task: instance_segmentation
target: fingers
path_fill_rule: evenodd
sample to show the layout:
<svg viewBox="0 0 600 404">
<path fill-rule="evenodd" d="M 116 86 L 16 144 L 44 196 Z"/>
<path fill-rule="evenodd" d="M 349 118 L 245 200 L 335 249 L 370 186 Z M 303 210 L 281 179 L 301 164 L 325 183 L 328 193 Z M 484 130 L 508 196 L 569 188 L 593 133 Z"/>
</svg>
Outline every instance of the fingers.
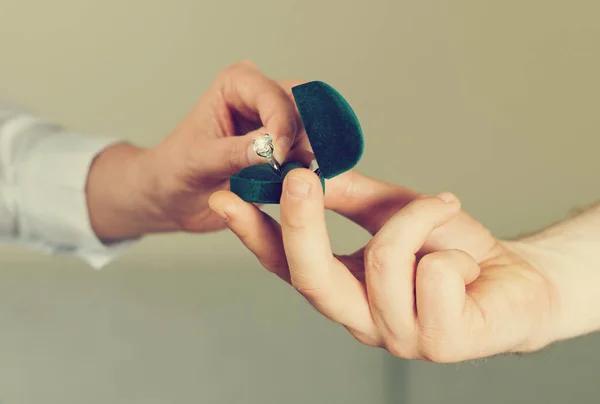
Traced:
<svg viewBox="0 0 600 404">
<path fill-rule="evenodd" d="M 448 333 L 461 327 L 465 308 L 466 286 L 479 277 L 480 267 L 470 255 L 463 251 L 457 250 L 443 250 L 426 255 L 419 261 L 416 274 L 416 292 L 418 317 L 421 328 L 428 331 Z"/>
<path fill-rule="evenodd" d="M 201 158 L 196 160 L 200 160 L 197 164 L 196 170 L 206 177 L 226 178 L 236 173 L 245 168 L 255 164 L 266 164 L 266 160 L 257 156 L 253 149 L 253 140 L 263 137 L 265 133 L 262 129 L 248 133 L 246 136 L 236 136 L 210 140 L 205 145 L 205 150 L 201 150 Z M 299 161 L 308 166 L 314 155 L 310 152 L 305 150 L 300 147 L 296 147 L 288 155 L 292 161 Z"/>
<path fill-rule="evenodd" d="M 292 283 L 296 289 L 308 299 L 311 304 L 327 317 L 362 335 L 374 336 L 376 332 L 371 316 L 364 287 L 333 255 L 325 222 L 324 203 L 321 185 L 317 176 L 308 169 L 297 169 L 292 171 L 285 177 L 281 202 L 281 222 L 284 245 Z"/>
<path fill-rule="evenodd" d="M 408 203 L 418 197 L 418 193 L 414 191 L 365 176 L 354 171 L 349 171 L 328 182 L 325 202 L 327 208 L 349 219 L 363 227 L 372 234 L 376 233 L 397 211 Z"/>
<path fill-rule="evenodd" d="M 419 348 L 422 357 L 430 361 L 447 363 L 460 361 L 472 356 L 479 349 L 477 341 L 482 336 L 481 331 L 484 327 L 484 321 L 481 311 L 466 293 L 466 286 L 473 282 L 479 276 L 480 268 L 476 261 L 466 252 L 458 250 L 444 250 L 425 255 L 420 261 L 417 268 L 416 283 L 416 293 L 419 329 Z"/>
<path fill-rule="evenodd" d="M 365 251 L 365 261 L 367 289 L 373 317 L 388 345 L 388 349 L 398 356 L 415 357 L 416 319 L 414 291 L 415 279 L 416 254 L 434 229 L 449 221 L 460 209 L 460 202 L 450 194 L 442 194 L 437 197 L 422 197 L 411 202 L 398 212 L 381 228 L 368 245 Z"/>
<path fill-rule="evenodd" d="M 310 143 L 306 134 L 305 129 L 293 97 L 292 88 L 305 83 L 306 81 L 299 80 L 284 80 L 279 82 L 279 84 L 292 102 L 296 111 L 296 135 L 292 149 L 287 158 L 288 161 L 298 161 L 308 166 L 314 158 L 314 154 Z"/>
<path fill-rule="evenodd" d="M 242 200 L 236 195 L 228 191 L 219 191 L 212 195 L 209 200 L 210 207 L 225 220 L 228 227 L 257 258 L 264 267 L 289 283 L 290 279 L 286 258 L 283 246 L 280 226 L 276 221 L 253 205 Z"/>
<path fill-rule="evenodd" d="M 264 131 L 274 138 L 275 156 L 280 162 L 284 161 L 294 142 L 297 128 L 297 113 L 295 105 L 280 85 L 263 74 L 250 62 L 239 62 L 224 70 L 216 82 L 225 102 L 229 108 L 234 109 L 249 119 L 260 119 L 264 127 Z M 251 155 L 252 164 L 261 162 L 260 158 Z"/>
<path fill-rule="evenodd" d="M 363 227 L 372 234 L 376 233 L 397 211 L 416 198 L 420 197 L 419 193 L 406 188 L 369 178 L 354 171 L 349 171 L 329 181 L 326 193 L 326 207 L 351 220 Z M 468 251 L 478 261 L 484 260 L 493 252 L 493 248 L 496 244 L 496 240 L 484 226 L 463 211 L 454 218 L 455 219 L 436 229 L 422 247 L 422 253 L 448 249 L 456 249 Z"/>
<path fill-rule="evenodd" d="M 226 178 L 251 165 L 256 164 L 257 155 L 253 150 L 252 144 L 254 140 L 264 135 L 264 133 L 255 132 L 245 136 L 236 136 L 210 140 L 205 145 L 205 150 L 200 151 L 201 157 L 197 163 L 196 170 L 204 177 L 209 177 Z"/>
<path fill-rule="evenodd" d="M 285 177 L 281 199 L 281 226 L 293 283 L 300 289 L 311 289 L 329 279 L 334 258 L 330 246 L 330 242 L 325 224 L 324 209 L 322 205 L 321 189 L 317 176 L 307 170 L 294 170 Z"/>
</svg>

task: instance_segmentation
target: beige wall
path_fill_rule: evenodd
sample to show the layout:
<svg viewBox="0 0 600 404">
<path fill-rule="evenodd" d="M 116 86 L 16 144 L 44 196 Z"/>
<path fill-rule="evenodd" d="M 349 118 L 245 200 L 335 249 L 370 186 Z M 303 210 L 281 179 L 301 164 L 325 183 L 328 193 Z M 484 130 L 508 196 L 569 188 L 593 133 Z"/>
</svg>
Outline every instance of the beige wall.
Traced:
<svg viewBox="0 0 600 404">
<path fill-rule="evenodd" d="M 0 92 L 82 131 L 122 136 L 149 146 L 167 133 L 205 89 L 220 68 L 238 59 L 250 58 L 275 78 L 325 79 L 345 94 L 358 114 L 366 133 L 366 154 L 358 168 L 365 173 L 427 191 L 452 190 L 462 198 L 465 207 L 501 237 L 529 231 L 561 217 L 570 209 L 598 199 L 598 173 L 600 65 L 599 3 L 590 1 L 367 1 L 248 1 L 230 2 L 179 0 L 170 1 L 62 0 L 36 3 L 5 0 L 0 4 Z M 525 359 L 495 359 L 476 365 L 446 366 L 404 363 L 359 346 L 341 330 L 318 317 L 294 292 L 263 272 L 230 234 L 211 236 L 177 236 L 146 239 L 118 263 L 97 274 L 73 259 L 54 260 L 7 247 L 1 249 L 0 298 L 0 399 L 4 403 L 190 403 L 194 402 L 381 403 L 389 391 L 414 403 L 480 402 L 553 403 L 578 393 L 577 403 L 594 403 L 600 347 L 595 336 Z M 347 252 L 363 234 L 338 218 L 330 217 L 335 248 Z"/>
</svg>

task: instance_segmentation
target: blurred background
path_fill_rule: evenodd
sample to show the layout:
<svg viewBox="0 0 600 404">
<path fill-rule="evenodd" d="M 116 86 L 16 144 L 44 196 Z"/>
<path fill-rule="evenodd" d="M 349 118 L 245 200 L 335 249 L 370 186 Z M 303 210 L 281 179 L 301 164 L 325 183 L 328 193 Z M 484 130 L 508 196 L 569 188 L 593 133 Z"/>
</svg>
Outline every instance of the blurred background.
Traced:
<svg viewBox="0 0 600 404">
<path fill-rule="evenodd" d="M 196 102 L 222 67 L 241 59 L 251 59 L 270 77 L 326 80 L 346 96 L 360 118 L 366 137 L 365 156 L 357 168 L 364 173 L 426 192 L 452 191 L 462 199 L 465 208 L 500 237 L 513 237 L 564 218 L 570 210 L 598 200 L 600 72 L 600 4 L 596 1 L 391 1 L 303 1 L 87 0 L 22 1 L 0 0 L 0 94 L 83 133 L 112 135 L 149 147 L 165 136 Z M 456 365 L 438 365 L 394 359 L 380 350 L 363 347 L 341 328 L 323 319 L 294 291 L 264 270 L 230 233 L 211 235 L 173 235 L 146 238 L 115 263 L 98 273 L 74 258 L 52 258 L 6 245 L 0 249 L 0 398 L 1 404 L 130 403 L 481 403 L 598 403 L 599 335 L 573 340 L 526 357 L 503 357 Z M 328 219 L 336 252 L 348 252 L 367 240 L 364 232 L 332 214 Z"/>
</svg>

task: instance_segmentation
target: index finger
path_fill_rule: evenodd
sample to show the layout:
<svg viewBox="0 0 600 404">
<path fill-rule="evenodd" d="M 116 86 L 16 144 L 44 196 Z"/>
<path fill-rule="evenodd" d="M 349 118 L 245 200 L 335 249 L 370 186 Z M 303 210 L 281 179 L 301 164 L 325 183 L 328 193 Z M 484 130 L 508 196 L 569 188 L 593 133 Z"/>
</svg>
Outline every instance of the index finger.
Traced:
<svg viewBox="0 0 600 404">
<path fill-rule="evenodd" d="M 324 215 L 323 197 L 320 183 L 316 175 L 307 169 L 295 169 L 285 177 L 281 202 L 281 220 L 282 234 L 292 283 L 307 299 L 316 308 L 328 318 L 339 323 L 360 334 L 375 337 L 377 333 L 370 312 L 365 288 L 332 253 Z"/>
<path fill-rule="evenodd" d="M 329 181 L 326 192 L 325 199 L 326 208 L 335 212 L 358 224 L 373 235 L 378 232 L 383 225 L 403 207 L 420 196 L 418 193 L 412 190 L 365 176 L 355 171 L 349 171 Z"/>
<path fill-rule="evenodd" d="M 297 129 L 297 112 L 294 104 L 280 85 L 263 74 L 250 62 L 239 62 L 222 71 L 221 79 L 217 80 L 217 84 L 227 106 L 237 111 L 248 119 L 260 119 L 266 132 L 274 139 L 275 156 L 280 162 L 285 159 L 294 142 Z"/>
<path fill-rule="evenodd" d="M 368 293 L 375 320 L 387 335 L 404 343 L 409 343 L 414 339 L 415 316 L 415 266 L 417 259 L 417 253 L 432 231 L 446 222 L 460 209 L 460 202 L 452 194 L 444 193 L 436 197 L 423 197 L 413 201 L 400 211 L 373 237 L 365 251 L 366 276 Z"/>
</svg>

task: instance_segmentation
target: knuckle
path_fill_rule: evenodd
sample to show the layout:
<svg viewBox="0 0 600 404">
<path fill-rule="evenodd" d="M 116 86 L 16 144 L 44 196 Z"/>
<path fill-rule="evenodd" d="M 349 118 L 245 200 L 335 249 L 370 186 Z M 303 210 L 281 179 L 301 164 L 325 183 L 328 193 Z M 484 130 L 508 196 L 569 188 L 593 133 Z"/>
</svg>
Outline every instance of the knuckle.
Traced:
<svg viewBox="0 0 600 404">
<path fill-rule="evenodd" d="M 448 262 L 449 260 L 456 261 L 454 260 L 459 260 L 471 257 L 465 251 L 458 249 L 450 249 L 446 250 L 442 251 L 444 252 L 440 252 L 440 256 L 442 253 L 445 259 L 445 262 Z"/>
<path fill-rule="evenodd" d="M 288 266 L 287 261 L 283 258 L 278 258 L 266 257 L 262 256 L 258 257 L 259 261 L 264 268 L 271 272 L 276 273 L 280 272 L 282 270 L 287 270 Z"/>
<path fill-rule="evenodd" d="M 256 68 L 256 64 L 252 61 L 248 59 L 242 59 L 235 63 L 235 67 L 236 66 L 240 68 Z"/>
<path fill-rule="evenodd" d="M 297 268 L 290 267 L 291 283 L 295 290 L 308 300 L 313 305 L 318 305 L 322 302 L 327 300 L 330 296 L 329 292 L 331 289 L 324 276 L 312 276 L 305 273 Z"/>
<path fill-rule="evenodd" d="M 386 267 L 388 266 L 389 258 L 393 253 L 393 246 L 386 244 L 378 243 L 373 244 L 369 244 L 365 250 L 365 266 L 368 271 L 371 272 L 377 273 L 385 271 Z"/>
<path fill-rule="evenodd" d="M 384 316 L 377 321 L 378 327 L 382 337 L 383 347 L 395 357 L 407 359 L 414 359 L 418 358 L 417 334 L 414 324 L 410 324 L 410 322 L 394 316 L 393 322 Z"/>
<path fill-rule="evenodd" d="M 425 269 L 428 273 L 435 272 L 443 272 L 446 264 L 445 259 L 438 254 L 432 253 L 424 256 L 420 259 L 419 264 L 419 269 Z"/>
<path fill-rule="evenodd" d="M 356 340 L 362 344 L 370 347 L 379 348 L 384 347 L 380 340 L 377 336 L 365 333 L 355 330 L 346 327 L 351 334 Z"/>
<path fill-rule="evenodd" d="M 417 348 L 416 330 L 413 324 L 409 324 L 409 322 L 396 318 L 393 324 L 384 318 L 379 323 L 386 349 L 394 356 L 407 359 L 413 359 L 418 358 L 416 346 Z"/>
<path fill-rule="evenodd" d="M 413 347 L 411 345 L 397 339 L 386 338 L 384 346 L 389 353 L 395 357 L 405 359 L 415 359 L 416 357 Z"/>
<path fill-rule="evenodd" d="M 443 364 L 452 363 L 458 362 L 458 358 L 455 353 L 448 349 L 442 346 L 438 345 L 434 345 L 430 346 L 429 346 L 421 351 L 421 355 L 422 359 L 428 362 Z"/>
<path fill-rule="evenodd" d="M 306 83 L 306 81 L 305 80 L 295 79 L 288 79 L 279 82 L 280 86 L 286 89 L 290 89 L 296 86 Z"/>
<path fill-rule="evenodd" d="M 249 70 L 256 69 L 256 65 L 252 62 L 248 60 L 242 60 L 231 64 L 221 70 L 217 77 L 219 82 L 225 83 L 225 85 L 231 86 L 232 81 L 234 77 L 235 77 L 245 70 Z"/>
<path fill-rule="evenodd" d="M 423 360 L 434 363 L 452 363 L 460 361 L 460 349 L 447 334 L 439 330 L 423 330 L 420 342 L 420 356 Z"/>
<path fill-rule="evenodd" d="M 242 60 L 236 61 L 236 62 L 228 66 L 225 70 L 231 72 L 241 70 L 253 69 L 257 67 L 256 66 L 251 60 L 244 59 Z"/>
<path fill-rule="evenodd" d="M 223 80 L 227 80 L 231 75 L 234 70 L 235 72 L 235 64 L 231 64 L 233 65 L 230 65 L 221 70 L 217 76 L 217 78 Z"/>
<path fill-rule="evenodd" d="M 297 292 L 299 293 L 306 299 L 313 304 L 317 304 L 325 299 L 326 297 L 322 288 L 314 286 L 310 286 L 307 284 L 300 283 L 292 278 L 292 283 Z"/>
</svg>

